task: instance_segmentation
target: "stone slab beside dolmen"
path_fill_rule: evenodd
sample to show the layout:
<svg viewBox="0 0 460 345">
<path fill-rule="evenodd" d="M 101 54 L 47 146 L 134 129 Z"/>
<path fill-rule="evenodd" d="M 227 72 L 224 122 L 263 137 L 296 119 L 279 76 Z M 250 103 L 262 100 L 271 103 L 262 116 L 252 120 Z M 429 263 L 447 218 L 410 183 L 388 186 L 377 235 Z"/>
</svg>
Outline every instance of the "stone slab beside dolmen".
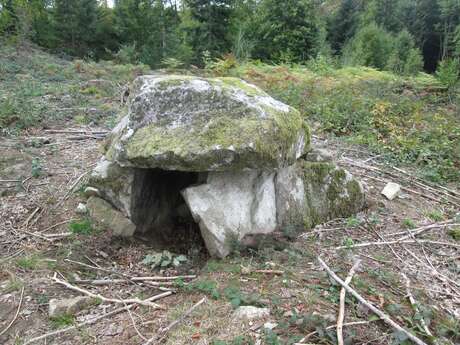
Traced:
<svg viewBox="0 0 460 345">
<path fill-rule="evenodd" d="M 310 134 L 307 124 L 297 110 L 274 99 L 257 87 L 235 78 L 204 78 L 174 75 L 138 77 L 131 87 L 128 112 L 113 130 L 105 146 L 105 153 L 91 175 L 90 186 L 98 190 L 92 194 L 88 209 L 94 220 L 108 228 L 114 227 L 118 236 L 130 236 L 134 233 L 173 237 L 177 221 L 187 219 L 198 226 L 209 253 L 214 256 L 224 257 L 230 253 L 231 241 L 242 240 L 246 235 L 269 234 L 287 227 L 303 230 L 337 217 L 347 217 L 361 210 L 364 204 L 364 194 L 361 184 L 346 171 L 335 166 L 328 155 L 310 147 Z"/>
</svg>

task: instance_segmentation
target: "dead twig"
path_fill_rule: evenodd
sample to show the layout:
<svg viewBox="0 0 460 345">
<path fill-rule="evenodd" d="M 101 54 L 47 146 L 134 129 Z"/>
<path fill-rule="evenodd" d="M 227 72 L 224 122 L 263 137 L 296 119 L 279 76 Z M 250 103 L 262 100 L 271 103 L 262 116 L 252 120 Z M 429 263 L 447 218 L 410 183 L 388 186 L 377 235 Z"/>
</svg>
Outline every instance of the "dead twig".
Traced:
<svg viewBox="0 0 460 345">
<path fill-rule="evenodd" d="M 383 312 L 377 308 L 365 299 L 358 293 L 352 288 L 348 285 L 331 270 L 323 260 L 319 256 L 318 260 L 321 266 L 326 270 L 328 274 L 351 294 L 361 303 L 382 319 L 385 322 L 396 330 L 406 335 L 408 339 L 419 345 L 428 345 L 417 337 L 402 327 L 394 321 L 387 315 Z"/>
<path fill-rule="evenodd" d="M 78 329 L 85 326 L 93 324 L 101 320 L 110 316 L 115 315 L 128 309 L 132 309 L 136 304 L 129 304 L 129 305 L 122 307 L 116 309 L 112 311 L 76 325 L 72 326 L 52 332 L 44 334 L 40 336 L 31 339 L 22 344 L 27 345 L 35 343 L 41 340 L 46 339 L 50 337 L 59 335 L 75 329 Z M 154 296 L 145 300 L 147 302 L 152 302 L 165 297 L 170 296 L 173 292 L 167 292 Z"/>
<path fill-rule="evenodd" d="M 337 337 L 338 345 L 342 345 L 344 344 L 343 337 L 343 325 L 345 314 L 345 303 L 346 291 L 344 287 L 341 288 L 340 295 L 339 312 L 337 320 Z M 348 286 L 352 280 L 353 276 L 361 261 L 357 260 L 352 267 L 349 272 L 348 275 L 345 280 L 345 284 Z"/>
<path fill-rule="evenodd" d="M 182 279 L 180 280 L 194 279 L 198 276 L 195 275 L 186 275 L 182 276 L 177 276 L 165 277 L 161 276 L 139 277 L 131 277 L 131 280 L 134 281 L 172 281 Z"/>
<path fill-rule="evenodd" d="M 207 298 L 205 297 L 204 297 L 190 308 L 177 319 L 170 323 L 167 327 L 163 328 L 162 328 L 157 332 L 160 333 L 151 338 L 146 342 L 142 345 L 149 345 L 155 343 L 159 343 L 164 339 L 166 335 L 169 331 L 180 323 L 186 318 L 197 308 L 202 304 L 206 302 Z"/>
<path fill-rule="evenodd" d="M 344 323 L 343 326 L 348 326 L 363 325 L 378 321 L 380 321 L 380 319 L 376 319 L 376 320 L 363 321 L 359 321 Z M 293 344 L 295 345 L 305 345 L 305 343 L 308 339 L 317 334 L 318 334 L 318 331 L 314 331 L 308 334 L 303 338 L 296 343 Z M 331 329 L 336 328 L 336 325 L 335 324 L 324 328 L 327 330 Z"/>
<path fill-rule="evenodd" d="M 0 336 L 1 336 L 7 332 L 11 327 L 14 323 L 18 317 L 22 304 L 24 292 L 25 289 L 23 285 L 21 292 L 20 299 L 17 310 L 14 317 L 3 331 L 0 332 Z"/>
<path fill-rule="evenodd" d="M 453 243 L 436 241 L 428 240 L 410 240 L 404 239 L 405 238 L 392 241 L 369 242 L 361 243 L 353 245 L 347 245 L 343 246 L 335 247 L 336 250 L 343 249 L 360 248 L 365 247 L 382 245 L 397 244 L 420 244 L 424 243 L 440 245 L 444 246 L 448 246 L 456 248 L 460 248 L 460 245 L 455 244 Z"/>
<path fill-rule="evenodd" d="M 164 309 L 164 307 L 154 303 L 145 300 L 141 300 L 137 298 L 133 298 L 124 300 L 109 298 L 103 296 L 98 294 L 93 293 L 89 291 L 71 284 L 58 278 L 56 272 L 52 279 L 57 283 L 66 287 L 69 289 L 79 292 L 93 298 L 106 302 L 121 304 L 130 304 L 132 303 L 146 306 L 151 307 L 158 309 Z"/>
<path fill-rule="evenodd" d="M 416 314 L 419 315 L 420 313 L 416 301 L 411 292 L 410 285 L 410 281 L 408 277 L 403 273 L 402 274 L 402 275 L 406 282 L 406 288 L 407 296 Z M 420 317 L 420 323 L 425 332 L 429 337 L 433 336 L 426 324 L 426 323 L 422 315 Z"/>
</svg>

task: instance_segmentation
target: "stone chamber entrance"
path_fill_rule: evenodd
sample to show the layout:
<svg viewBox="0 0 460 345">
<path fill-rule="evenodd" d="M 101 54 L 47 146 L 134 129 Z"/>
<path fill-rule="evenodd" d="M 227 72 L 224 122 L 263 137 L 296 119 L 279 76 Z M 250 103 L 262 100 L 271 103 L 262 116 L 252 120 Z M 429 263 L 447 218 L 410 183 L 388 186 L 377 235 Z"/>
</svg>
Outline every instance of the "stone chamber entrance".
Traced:
<svg viewBox="0 0 460 345">
<path fill-rule="evenodd" d="M 132 187 L 132 209 L 131 220 L 136 226 L 136 236 L 146 239 L 159 249 L 165 249 L 175 252 L 186 252 L 191 249 L 206 252 L 203 239 L 198 225 L 194 220 L 190 211 L 180 191 L 188 187 L 201 184 L 205 182 L 207 174 L 191 172 L 169 171 L 158 169 L 135 169 Z"/>
</svg>

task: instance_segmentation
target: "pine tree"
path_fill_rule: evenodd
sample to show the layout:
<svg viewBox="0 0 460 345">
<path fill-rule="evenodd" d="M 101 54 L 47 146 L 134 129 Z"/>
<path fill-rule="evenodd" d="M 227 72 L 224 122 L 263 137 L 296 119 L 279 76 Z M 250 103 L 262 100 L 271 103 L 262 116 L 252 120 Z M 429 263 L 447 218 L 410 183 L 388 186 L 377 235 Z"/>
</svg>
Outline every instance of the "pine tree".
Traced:
<svg viewBox="0 0 460 345">
<path fill-rule="evenodd" d="M 344 44 L 354 36 L 360 24 L 360 16 L 364 9 L 364 5 L 363 0 L 342 0 L 338 10 L 331 20 L 328 32 L 328 38 L 332 49 L 336 52 L 340 52 Z"/>
<path fill-rule="evenodd" d="M 92 53 L 90 48 L 93 48 L 95 36 L 94 35 L 97 26 L 98 4 L 97 0 L 55 0 L 54 18 L 56 33 L 60 44 L 69 54 L 80 56 L 84 56 Z"/>
<path fill-rule="evenodd" d="M 232 16 L 234 0 L 186 0 L 187 11 L 185 19 L 186 21 L 182 28 L 186 34 L 185 38 L 186 42 L 191 48 L 195 55 L 194 63 L 200 63 L 204 52 L 208 53 L 212 57 L 220 57 L 221 55 L 230 51 L 232 44 L 230 34 L 230 20 Z"/>
<path fill-rule="evenodd" d="M 321 46 L 321 23 L 315 1 L 311 0 L 287 0 L 282 2 L 277 0 L 262 0 L 259 4 L 255 17 L 256 19 L 255 39 L 256 45 L 254 53 L 254 57 L 267 60 L 300 62 L 316 56 Z"/>
</svg>

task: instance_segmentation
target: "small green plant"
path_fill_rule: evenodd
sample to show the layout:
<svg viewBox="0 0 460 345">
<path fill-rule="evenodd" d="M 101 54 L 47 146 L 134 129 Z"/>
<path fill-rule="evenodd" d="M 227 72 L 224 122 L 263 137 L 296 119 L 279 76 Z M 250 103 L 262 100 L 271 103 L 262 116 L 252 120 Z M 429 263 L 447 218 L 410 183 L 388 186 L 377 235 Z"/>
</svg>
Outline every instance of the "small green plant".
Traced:
<svg viewBox="0 0 460 345">
<path fill-rule="evenodd" d="M 70 222 L 69 225 L 69 230 L 74 234 L 84 235 L 88 235 L 92 234 L 94 230 L 91 223 L 89 219 L 86 219 L 82 220 L 75 220 Z"/>
<path fill-rule="evenodd" d="M 186 262 L 187 262 L 187 257 L 184 255 L 175 255 L 165 249 L 162 253 L 155 253 L 146 255 L 142 262 L 142 264 L 149 266 L 153 269 L 159 267 L 163 268 L 171 266 L 177 267 Z"/>
<path fill-rule="evenodd" d="M 438 222 L 443 220 L 444 219 L 444 215 L 441 211 L 437 210 L 432 210 L 427 214 L 428 218 L 429 218 L 434 221 Z"/>
<path fill-rule="evenodd" d="M 72 325 L 75 321 L 74 317 L 71 315 L 65 314 L 50 318 L 51 323 L 53 328 L 63 328 Z"/>
<path fill-rule="evenodd" d="M 453 238 L 454 240 L 459 241 L 460 241 L 460 228 L 455 228 L 448 231 L 449 236 Z"/>
<path fill-rule="evenodd" d="M 354 244 L 354 240 L 352 238 L 348 237 L 346 237 L 343 241 L 343 245 L 347 247 L 347 248 L 351 248 Z"/>
<path fill-rule="evenodd" d="M 346 222 L 346 226 L 349 228 L 354 228 L 358 227 L 361 223 L 361 222 L 358 218 L 354 217 L 349 217 Z"/>
<path fill-rule="evenodd" d="M 31 173 L 34 178 L 37 178 L 41 176 L 43 171 L 43 168 L 41 162 L 39 158 L 34 158 L 31 163 Z"/>
<path fill-rule="evenodd" d="M 210 296 L 214 299 L 218 299 L 220 298 L 220 294 L 217 288 L 217 282 L 212 280 L 206 279 L 198 281 L 185 286 L 186 290 L 191 292 L 194 291 L 198 291 L 206 294 Z"/>
<path fill-rule="evenodd" d="M 33 270 L 39 267 L 40 261 L 38 257 L 34 255 L 29 255 L 31 256 L 26 256 L 16 259 L 16 265 L 21 268 L 27 270 Z"/>
<path fill-rule="evenodd" d="M 10 293 L 15 291 L 19 291 L 24 285 L 24 283 L 16 277 L 12 276 L 5 287 L 2 291 L 4 293 Z"/>
<path fill-rule="evenodd" d="M 236 308 L 242 305 L 249 305 L 256 306 L 260 307 L 264 305 L 260 300 L 260 295 L 256 294 L 248 294 L 241 292 L 239 288 L 235 286 L 229 286 L 224 289 L 224 293 L 225 297 L 229 300 L 233 308 Z"/>
<path fill-rule="evenodd" d="M 404 227 L 408 229 L 412 229 L 416 228 L 416 224 L 415 223 L 412 219 L 407 218 L 405 219 L 404 219 L 402 223 Z"/>
<path fill-rule="evenodd" d="M 281 345 L 282 343 L 280 339 L 276 333 L 273 330 L 267 329 L 264 332 L 264 340 L 267 345 Z"/>
</svg>

